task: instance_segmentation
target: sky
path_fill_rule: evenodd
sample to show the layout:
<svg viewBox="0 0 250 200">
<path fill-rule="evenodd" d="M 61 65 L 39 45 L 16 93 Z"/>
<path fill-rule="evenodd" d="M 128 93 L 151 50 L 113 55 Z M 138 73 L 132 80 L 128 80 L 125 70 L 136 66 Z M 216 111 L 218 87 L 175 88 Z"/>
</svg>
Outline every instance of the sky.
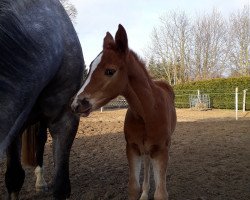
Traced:
<svg viewBox="0 0 250 200">
<path fill-rule="evenodd" d="M 197 13 L 210 12 L 216 7 L 224 16 L 228 16 L 229 13 L 236 12 L 245 5 L 250 5 L 250 0 L 122 0 L 69 0 L 76 8 L 78 12 L 75 27 L 82 46 L 85 62 L 88 67 L 91 62 L 102 50 L 103 39 L 108 31 L 114 36 L 118 28 L 118 24 L 122 24 L 127 31 L 129 47 L 135 51 L 139 56 L 144 57 L 145 49 L 150 45 L 153 28 L 159 24 L 159 17 L 170 11 L 177 10 L 185 11 L 189 15 L 195 16 Z"/>
</svg>

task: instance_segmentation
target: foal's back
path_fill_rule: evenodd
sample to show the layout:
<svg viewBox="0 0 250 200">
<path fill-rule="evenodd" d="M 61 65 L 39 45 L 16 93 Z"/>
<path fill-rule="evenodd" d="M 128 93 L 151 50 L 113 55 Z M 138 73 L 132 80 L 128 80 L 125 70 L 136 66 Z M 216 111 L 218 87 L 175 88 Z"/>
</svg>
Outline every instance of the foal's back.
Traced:
<svg viewBox="0 0 250 200">
<path fill-rule="evenodd" d="M 169 100 L 174 101 L 175 97 L 173 89 L 169 84 L 164 81 L 161 81 L 158 80 L 154 81 L 156 85 L 157 85 L 163 89 L 168 95 L 170 97 Z"/>
<path fill-rule="evenodd" d="M 164 102 L 163 100 L 160 104 L 160 107 L 161 113 L 164 113 L 166 117 L 165 118 L 165 122 L 162 123 L 170 123 L 171 125 L 171 135 L 175 129 L 176 125 L 176 121 L 177 121 L 176 117 L 175 104 L 174 102 L 175 96 L 173 89 L 167 82 L 157 80 L 153 82 L 161 89 L 161 94 L 164 98 Z M 159 117 L 160 119 L 160 116 Z"/>
</svg>

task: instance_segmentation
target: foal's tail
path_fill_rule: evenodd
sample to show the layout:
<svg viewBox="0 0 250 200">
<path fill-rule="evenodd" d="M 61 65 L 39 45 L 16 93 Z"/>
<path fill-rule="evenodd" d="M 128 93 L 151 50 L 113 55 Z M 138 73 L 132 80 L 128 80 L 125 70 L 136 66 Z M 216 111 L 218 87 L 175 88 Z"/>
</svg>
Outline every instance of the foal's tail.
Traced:
<svg viewBox="0 0 250 200">
<path fill-rule="evenodd" d="M 26 165 L 33 166 L 37 166 L 36 152 L 37 146 L 38 131 L 39 131 L 40 124 L 39 122 L 35 124 L 30 126 L 23 132 L 22 137 L 22 163 Z"/>
</svg>

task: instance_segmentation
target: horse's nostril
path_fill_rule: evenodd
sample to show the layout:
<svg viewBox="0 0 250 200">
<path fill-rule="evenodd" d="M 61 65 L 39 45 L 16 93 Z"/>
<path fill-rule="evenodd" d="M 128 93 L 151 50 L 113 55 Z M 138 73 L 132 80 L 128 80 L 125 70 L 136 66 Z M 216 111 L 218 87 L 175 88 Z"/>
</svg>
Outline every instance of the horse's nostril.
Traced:
<svg viewBox="0 0 250 200">
<path fill-rule="evenodd" d="M 89 101 L 85 98 L 81 100 L 80 103 L 82 106 L 89 106 L 90 105 Z"/>
<path fill-rule="evenodd" d="M 78 113 L 85 114 L 86 116 L 91 112 L 92 106 L 90 102 L 85 98 L 83 99 L 75 99 L 75 100 L 72 105 L 71 107 L 72 107 L 73 112 Z"/>
<path fill-rule="evenodd" d="M 79 104 L 77 104 L 74 108 L 75 113 L 77 110 L 78 112 L 79 106 Z"/>
<path fill-rule="evenodd" d="M 72 111 L 76 112 L 79 107 L 79 104 L 72 103 L 71 106 Z"/>
</svg>

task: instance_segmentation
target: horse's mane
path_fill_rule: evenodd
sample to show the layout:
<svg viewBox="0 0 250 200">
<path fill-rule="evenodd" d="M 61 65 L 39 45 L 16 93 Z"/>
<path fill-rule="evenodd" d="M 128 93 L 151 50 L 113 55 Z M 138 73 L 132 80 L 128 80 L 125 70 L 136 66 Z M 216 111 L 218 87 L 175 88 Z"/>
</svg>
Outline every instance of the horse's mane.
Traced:
<svg viewBox="0 0 250 200">
<path fill-rule="evenodd" d="M 142 58 L 137 55 L 139 54 L 137 54 L 132 50 L 130 50 L 130 54 L 132 55 L 135 60 L 143 70 L 149 79 L 150 77 L 150 76 L 146 68 L 146 65 L 143 59 Z"/>
<path fill-rule="evenodd" d="M 134 51 L 130 50 L 130 52 L 133 57 L 139 65 L 142 68 L 146 75 L 149 79 L 153 79 L 149 74 L 145 66 L 147 65 L 145 63 Z M 154 84 L 155 83 L 162 88 L 164 88 L 164 90 L 168 91 L 171 96 L 171 97 L 174 101 L 175 97 L 174 92 L 172 88 L 167 82 L 158 80 L 153 80 Z"/>
<path fill-rule="evenodd" d="M 1 0 L 0 5 L 0 61 L 0 65 L 1 75 L 6 78 L 10 76 L 17 75 L 21 76 L 27 70 L 27 66 L 25 62 L 31 58 L 37 48 L 36 43 L 32 38 L 29 33 L 26 29 L 20 17 L 19 9 L 22 9 L 23 6 L 25 6 L 25 2 L 21 1 L 11 0 Z"/>
</svg>

